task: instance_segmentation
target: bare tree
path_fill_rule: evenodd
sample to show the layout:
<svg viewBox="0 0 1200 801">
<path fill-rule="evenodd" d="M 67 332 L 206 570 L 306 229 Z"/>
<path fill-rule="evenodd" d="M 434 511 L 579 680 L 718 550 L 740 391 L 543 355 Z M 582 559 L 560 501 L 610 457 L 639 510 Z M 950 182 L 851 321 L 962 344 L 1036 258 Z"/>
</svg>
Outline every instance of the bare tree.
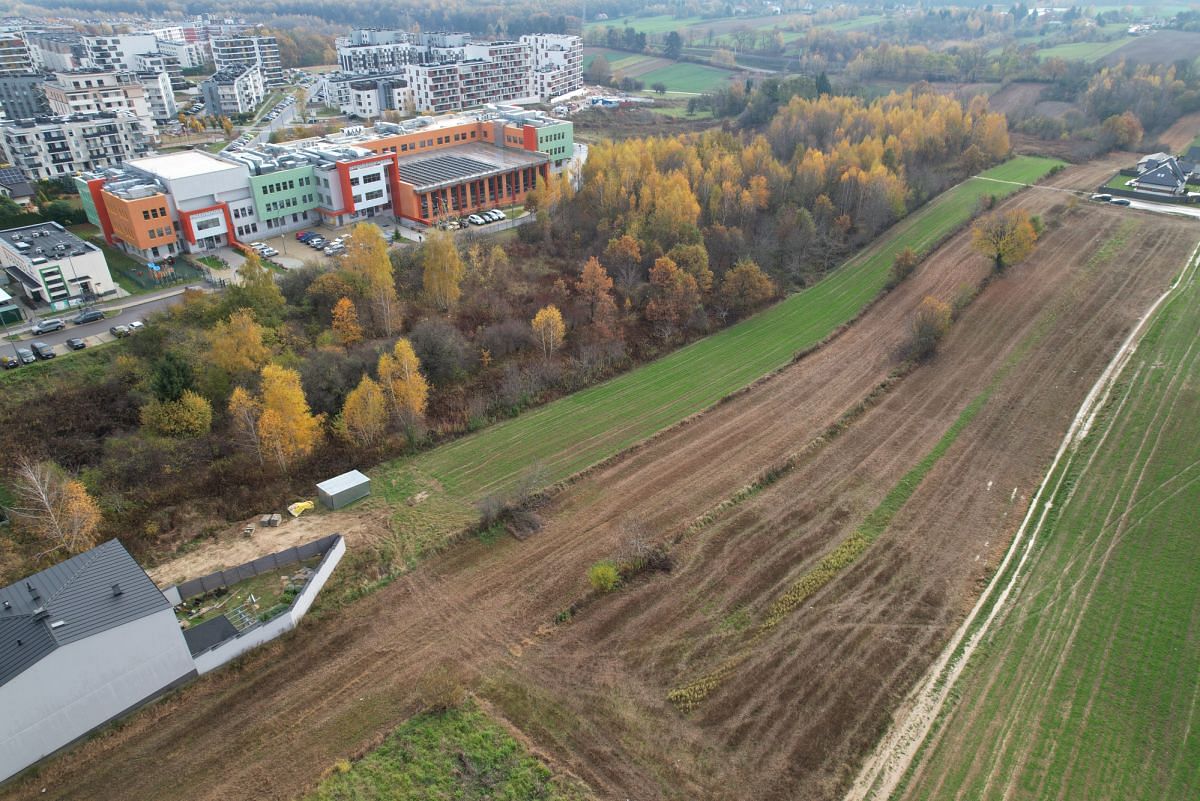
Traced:
<svg viewBox="0 0 1200 801">
<path fill-rule="evenodd" d="M 26 456 L 19 456 L 16 463 L 14 489 L 17 502 L 8 512 L 49 547 L 37 555 L 41 558 L 62 549 L 73 555 L 94 547 L 101 514 L 97 505 L 80 482 L 65 475 L 59 467 L 50 461 L 35 461 Z"/>
</svg>

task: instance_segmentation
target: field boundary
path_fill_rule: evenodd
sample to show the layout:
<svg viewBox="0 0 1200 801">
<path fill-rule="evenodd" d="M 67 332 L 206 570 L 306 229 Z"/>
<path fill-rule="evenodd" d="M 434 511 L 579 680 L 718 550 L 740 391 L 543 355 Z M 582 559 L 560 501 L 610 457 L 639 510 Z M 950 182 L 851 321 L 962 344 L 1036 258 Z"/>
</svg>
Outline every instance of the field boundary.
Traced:
<svg viewBox="0 0 1200 801">
<path fill-rule="evenodd" d="M 1012 593 L 1053 506 L 1052 501 L 1062 487 L 1072 460 L 1100 414 L 1159 309 L 1197 276 L 1199 248 L 1197 244 L 1176 280 L 1155 300 L 1137 322 L 1092 387 L 1077 411 L 1004 557 L 984 591 L 937 660 L 903 702 L 903 718 L 892 724 L 862 768 L 845 796 L 845 801 L 863 801 L 891 798 L 909 774 L 912 764 L 943 712 L 954 685 L 984 636 Z M 1055 490 L 1047 496 L 1046 492 L 1053 482 Z"/>
</svg>

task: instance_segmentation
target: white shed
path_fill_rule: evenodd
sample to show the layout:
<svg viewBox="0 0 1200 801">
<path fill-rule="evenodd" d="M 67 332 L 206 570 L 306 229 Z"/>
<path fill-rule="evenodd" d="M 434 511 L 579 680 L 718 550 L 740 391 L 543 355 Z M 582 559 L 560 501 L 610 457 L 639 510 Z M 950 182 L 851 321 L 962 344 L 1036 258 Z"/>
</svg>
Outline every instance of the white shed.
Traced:
<svg viewBox="0 0 1200 801">
<path fill-rule="evenodd" d="M 317 484 L 318 495 L 321 502 L 330 509 L 339 509 L 370 494 L 370 478 L 356 469 Z"/>
</svg>

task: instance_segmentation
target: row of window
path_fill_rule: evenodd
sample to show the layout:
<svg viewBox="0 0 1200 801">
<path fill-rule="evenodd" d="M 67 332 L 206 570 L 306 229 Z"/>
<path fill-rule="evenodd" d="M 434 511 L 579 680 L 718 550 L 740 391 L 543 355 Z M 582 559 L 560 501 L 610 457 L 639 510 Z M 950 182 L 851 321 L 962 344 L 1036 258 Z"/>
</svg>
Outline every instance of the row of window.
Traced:
<svg viewBox="0 0 1200 801">
<path fill-rule="evenodd" d="M 170 227 L 161 227 L 154 229 L 150 229 L 148 235 L 150 239 L 155 239 L 164 238 L 173 235 L 173 229 Z"/>
<path fill-rule="evenodd" d="M 167 211 L 165 207 L 156 207 L 158 208 L 144 209 L 142 212 L 144 220 L 148 221 L 152 219 L 165 218 L 167 217 Z"/>
<path fill-rule="evenodd" d="M 260 193 L 264 195 L 293 190 L 297 185 L 302 186 L 307 186 L 311 184 L 311 177 L 305 176 L 297 180 L 291 179 L 269 184 L 265 184 L 260 187 Z"/>
<path fill-rule="evenodd" d="M 358 186 L 361 184 L 365 184 L 374 183 L 382 180 L 382 173 L 378 172 L 373 172 L 359 176 L 352 176 L 349 182 L 351 186 Z"/>
<path fill-rule="evenodd" d="M 264 207 L 265 211 L 270 212 L 279 211 L 297 207 L 302 204 L 307 205 L 312 202 L 314 196 L 310 194 L 306 194 L 299 198 L 293 197 L 267 203 Z"/>
</svg>

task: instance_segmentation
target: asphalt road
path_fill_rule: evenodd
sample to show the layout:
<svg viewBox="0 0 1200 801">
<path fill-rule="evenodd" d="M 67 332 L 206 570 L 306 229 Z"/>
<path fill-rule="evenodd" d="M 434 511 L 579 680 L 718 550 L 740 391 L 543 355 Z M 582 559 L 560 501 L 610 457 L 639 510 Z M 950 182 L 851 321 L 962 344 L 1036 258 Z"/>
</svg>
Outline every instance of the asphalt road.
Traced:
<svg viewBox="0 0 1200 801">
<path fill-rule="evenodd" d="M 1161 213 L 1200 218 L 1200 209 L 1196 206 L 1187 206 L 1172 204 L 1166 204 L 1143 201 L 1134 199 L 1130 199 L 1130 203 L 1129 207 L 1133 208 Z"/>
<path fill-rule="evenodd" d="M 40 335 L 30 335 L 28 326 L 20 331 L 21 341 L 14 343 L 3 343 L 0 347 L 0 353 L 13 354 L 14 346 L 26 346 L 33 341 L 45 342 L 61 352 L 66 348 L 58 348 L 69 338 L 82 337 L 91 345 L 110 340 L 109 328 L 116 325 L 123 325 L 135 320 L 143 320 L 152 314 L 182 301 L 182 293 L 150 299 L 134 306 L 118 310 L 107 311 L 105 320 L 83 325 L 72 325 L 69 320 L 78 312 L 74 310 L 60 314 L 48 313 L 41 317 L 62 319 L 68 323 L 65 329 Z"/>
</svg>

